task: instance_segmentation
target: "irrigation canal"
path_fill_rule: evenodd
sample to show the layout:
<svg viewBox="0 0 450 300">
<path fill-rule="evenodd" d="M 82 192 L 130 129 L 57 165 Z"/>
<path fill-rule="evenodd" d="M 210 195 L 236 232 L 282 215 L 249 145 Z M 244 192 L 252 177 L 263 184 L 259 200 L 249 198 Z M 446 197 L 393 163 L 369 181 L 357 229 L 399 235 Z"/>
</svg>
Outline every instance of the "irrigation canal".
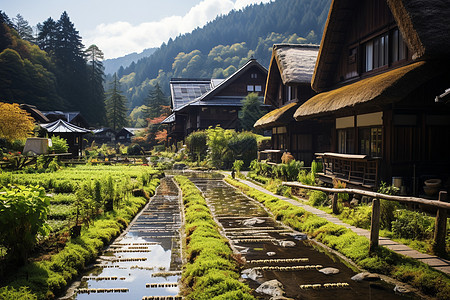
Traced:
<svg viewBox="0 0 450 300">
<path fill-rule="evenodd" d="M 110 300 L 119 299 L 156 299 L 160 296 L 166 296 L 166 299 L 176 299 L 179 292 L 178 283 L 181 273 L 181 246 L 180 229 L 182 220 L 178 190 L 172 179 L 167 177 L 162 179 L 154 197 L 128 227 L 126 231 L 114 241 L 99 259 L 95 267 L 85 274 L 82 278 L 81 283 L 72 299 L 85 300 L 106 299 Z"/>
<path fill-rule="evenodd" d="M 393 286 L 381 280 L 373 281 L 357 281 L 350 279 L 359 272 L 344 261 L 307 238 L 304 234 L 297 232 L 275 220 L 260 203 L 247 197 L 223 181 L 221 175 L 208 173 L 185 173 L 204 194 L 210 208 L 224 235 L 229 239 L 234 251 L 244 259 L 245 263 L 242 278 L 252 288 L 256 290 L 258 299 L 269 299 L 273 296 L 264 293 L 271 290 L 274 295 L 284 293 L 286 298 L 278 299 L 383 299 L 414 299 L 410 296 L 395 294 Z M 176 186 L 170 177 L 163 178 L 155 196 L 130 225 L 126 232 L 116 239 L 99 259 L 95 267 L 85 274 L 72 299 L 82 300 L 101 299 L 180 299 L 178 283 L 182 269 L 180 231 L 182 219 L 179 193 Z"/>
</svg>

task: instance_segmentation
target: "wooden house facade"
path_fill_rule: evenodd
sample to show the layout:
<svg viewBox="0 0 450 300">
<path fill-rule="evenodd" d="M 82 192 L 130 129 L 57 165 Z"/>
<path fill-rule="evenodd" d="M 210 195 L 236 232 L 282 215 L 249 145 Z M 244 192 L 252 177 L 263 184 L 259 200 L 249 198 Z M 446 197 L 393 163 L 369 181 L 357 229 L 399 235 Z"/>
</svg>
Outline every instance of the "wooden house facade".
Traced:
<svg viewBox="0 0 450 300">
<path fill-rule="evenodd" d="M 319 122 L 329 120 L 333 125 L 330 133 L 332 138 L 330 151 L 322 154 L 324 165 L 323 180 L 328 181 L 335 177 L 357 186 L 374 189 L 381 180 L 390 183 L 393 178 L 401 178 L 402 192 L 410 194 L 423 194 L 423 182 L 429 178 L 437 178 L 448 184 L 450 161 L 450 107 L 447 101 L 436 101 L 450 86 L 450 40 L 447 35 L 450 30 L 448 2 L 440 0 L 421 1 L 383 0 L 334 0 L 331 5 L 312 81 L 312 87 L 318 94 L 301 105 L 294 114 L 295 119 L 300 122 L 307 120 Z"/>
<path fill-rule="evenodd" d="M 250 93 L 257 93 L 262 99 L 265 88 L 267 76 L 267 70 L 254 59 L 250 59 L 247 63 L 226 79 L 171 79 L 172 114 L 161 123 L 169 125 L 168 135 L 170 140 L 169 145 L 182 140 L 193 131 L 206 129 L 210 127 L 220 126 L 225 129 L 233 129 L 238 130 L 240 125 L 238 115 L 242 105 L 242 100 Z"/>
<path fill-rule="evenodd" d="M 295 112 L 303 103 L 316 94 L 311 87 L 311 81 L 318 52 L 319 46 L 313 45 L 275 44 L 273 48 L 264 100 L 265 105 L 271 105 L 275 109 L 261 118 L 255 123 L 254 128 L 271 130 L 271 149 L 261 151 L 259 158 L 274 162 L 279 164 L 282 153 L 287 152 L 291 153 L 295 159 L 310 164 L 314 157 L 314 152 L 329 151 L 331 138 L 330 131 L 332 122 L 318 122 L 307 120 L 297 123 L 293 116 Z"/>
</svg>

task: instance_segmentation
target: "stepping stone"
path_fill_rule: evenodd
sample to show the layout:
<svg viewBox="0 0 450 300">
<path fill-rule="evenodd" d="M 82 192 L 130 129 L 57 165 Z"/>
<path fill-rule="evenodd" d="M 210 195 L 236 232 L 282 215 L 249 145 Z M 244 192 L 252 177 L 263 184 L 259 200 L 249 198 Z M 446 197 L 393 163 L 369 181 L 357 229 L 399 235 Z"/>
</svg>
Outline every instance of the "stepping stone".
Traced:
<svg viewBox="0 0 450 300">
<path fill-rule="evenodd" d="M 355 281 L 375 281 L 380 280 L 380 279 L 379 275 L 370 273 L 368 272 L 362 272 L 357 274 L 350 278 Z"/>
<path fill-rule="evenodd" d="M 282 296 L 284 295 L 283 286 L 278 280 L 274 279 L 274 280 L 267 281 L 260 285 L 255 291 L 255 292 L 272 296 Z"/>
<path fill-rule="evenodd" d="M 340 272 L 339 269 L 330 267 L 326 267 L 328 268 L 325 268 L 318 270 L 320 272 L 327 275 L 331 275 L 338 274 Z"/>
</svg>

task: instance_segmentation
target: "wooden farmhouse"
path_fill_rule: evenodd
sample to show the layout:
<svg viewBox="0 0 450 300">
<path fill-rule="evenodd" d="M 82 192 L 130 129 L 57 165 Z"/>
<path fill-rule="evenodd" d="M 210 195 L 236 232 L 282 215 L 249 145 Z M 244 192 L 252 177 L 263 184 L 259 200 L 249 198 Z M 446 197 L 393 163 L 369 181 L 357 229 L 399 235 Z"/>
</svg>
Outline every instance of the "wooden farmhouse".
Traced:
<svg viewBox="0 0 450 300">
<path fill-rule="evenodd" d="M 309 165 L 314 158 L 314 153 L 329 150 L 331 137 L 330 133 L 332 122 L 319 122 L 307 120 L 302 122 L 296 122 L 293 116 L 301 104 L 316 94 L 311 87 L 311 81 L 319 48 L 317 45 L 304 45 L 278 44 L 273 46 L 272 56 L 270 64 L 264 101 L 266 105 L 276 108 L 255 122 L 254 128 L 272 131 L 271 149 L 259 152 L 259 159 L 277 163 L 280 162 L 282 153 L 287 152 L 291 153 L 296 160 L 300 160 Z"/>
<path fill-rule="evenodd" d="M 324 163 L 324 171 L 321 177 L 324 181 L 331 181 L 335 176 L 351 185 L 373 189 L 382 181 L 397 184 L 406 194 L 421 194 L 428 192 L 423 188 L 425 180 L 432 178 L 439 179 L 448 188 L 450 165 L 450 108 L 446 92 L 450 87 L 450 10 L 448 1 L 438 0 L 419 1 L 391 0 L 333 0 L 328 16 L 312 80 L 312 87 L 318 94 L 301 105 L 293 115 L 300 124 L 304 122 L 332 123 L 331 131 L 322 133 L 331 135 L 331 143 L 328 151 L 324 148 L 320 155 Z"/>
<path fill-rule="evenodd" d="M 250 93 L 256 93 L 262 98 L 265 88 L 267 76 L 267 70 L 254 59 L 250 59 L 247 63 L 226 79 L 172 79 L 170 85 L 172 100 L 172 114 L 161 123 L 169 125 L 168 137 L 170 145 L 182 140 L 193 131 L 206 129 L 210 127 L 220 126 L 225 129 L 239 129 L 239 123 L 238 114 L 242 106 L 242 100 Z"/>
</svg>

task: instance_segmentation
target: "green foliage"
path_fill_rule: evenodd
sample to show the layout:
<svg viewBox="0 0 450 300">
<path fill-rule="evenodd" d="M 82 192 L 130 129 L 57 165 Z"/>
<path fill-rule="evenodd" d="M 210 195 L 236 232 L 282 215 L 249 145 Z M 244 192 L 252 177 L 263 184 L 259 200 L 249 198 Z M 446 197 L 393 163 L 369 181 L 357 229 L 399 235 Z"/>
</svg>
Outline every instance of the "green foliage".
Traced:
<svg viewBox="0 0 450 300">
<path fill-rule="evenodd" d="M 281 164 L 277 165 L 272 168 L 272 172 L 274 177 L 285 181 L 295 181 L 298 177 L 300 172 L 304 165 L 304 162 L 292 160 L 285 164 Z"/>
<path fill-rule="evenodd" d="M 422 213 L 404 210 L 400 210 L 395 212 L 395 219 L 392 223 L 392 228 L 393 236 L 397 238 L 403 238 L 423 240 L 431 238 L 433 233 L 434 227 L 434 218 L 429 217 Z"/>
<path fill-rule="evenodd" d="M 259 98 L 257 93 L 249 93 L 242 101 L 242 108 L 239 113 L 239 118 L 242 129 L 248 131 L 253 131 L 255 130 L 253 126 L 257 120 L 261 118 L 265 113 L 261 109 L 261 101 Z"/>
<path fill-rule="evenodd" d="M 226 168 L 227 165 L 231 165 L 233 160 L 233 156 L 232 152 L 228 146 L 228 142 L 238 134 L 233 130 L 227 130 L 223 129 L 219 126 L 214 128 L 210 128 L 206 131 L 208 135 L 207 143 L 208 149 L 208 153 L 207 158 L 213 167 L 218 168 Z"/>
<path fill-rule="evenodd" d="M 309 204 L 313 206 L 323 206 L 327 204 L 328 200 L 327 194 L 321 191 L 316 191 L 312 190 L 308 192 L 309 200 Z"/>
<path fill-rule="evenodd" d="M 106 107 L 106 116 L 108 124 L 115 131 L 121 128 L 126 125 L 127 121 L 126 120 L 126 114 L 127 110 L 126 105 L 127 99 L 122 93 L 120 89 L 120 82 L 115 73 L 113 80 L 110 84 L 110 88 L 107 92 Z"/>
<path fill-rule="evenodd" d="M 233 164 L 233 169 L 237 171 L 235 172 L 240 172 L 242 167 L 244 164 L 245 163 L 241 160 L 235 160 Z"/>
<path fill-rule="evenodd" d="M 400 204 L 398 202 L 381 199 L 380 204 L 380 223 L 381 227 L 386 229 L 391 230 L 392 226 L 392 223 L 395 219 L 395 211 L 400 208 Z M 388 186 L 385 182 L 381 182 L 378 191 L 380 193 L 390 195 L 396 195 L 398 192 L 400 190 L 392 185 Z"/>
<path fill-rule="evenodd" d="M 249 132 L 241 132 L 236 134 L 230 139 L 228 143 L 228 147 L 231 151 L 234 159 L 242 160 L 244 168 L 248 168 L 252 160 L 254 160 L 257 156 L 257 144 L 256 137 L 253 133 Z"/>
<path fill-rule="evenodd" d="M 305 170 L 300 170 L 298 174 L 298 181 L 302 183 L 302 184 L 309 185 L 313 186 L 316 185 L 315 178 L 315 174 L 312 172 L 308 172 Z"/>
<path fill-rule="evenodd" d="M 46 196 L 44 189 L 37 186 L 32 186 L 26 187 L 24 186 L 4 187 L 0 190 L 0 240 L 3 246 L 8 249 L 8 254 L 14 260 L 21 264 L 25 263 L 29 253 L 33 248 L 37 240 L 37 233 L 44 236 L 48 233 L 49 229 L 45 222 L 47 218 L 48 208 L 50 204 L 49 197 Z"/>
<path fill-rule="evenodd" d="M 58 153 L 67 153 L 69 147 L 68 146 L 66 139 L 62 138 L 58 136 L 54 136 L 52 137 L 51 138 L 52 142 L 52 146 L 48 148 L 49 153 L 53 153 L 51 152 Z"/>
<path fill-rule="evenodd" d="M 197 132 L 192 132 L 186 139 L 187 154 L 192 161 L 196 161 L 199 162 L 205 159 L 206 157 L 208 148 L 207 143 L 207 139 L 208 135 L 206 131 L 195 131 Z"/>
<path fill-rule="evenodd" d="M 16 299 L 24 300 L 35 300 L 37 299 L 36 295 L 32 294 L 27 287 L 20 287 L 18 290 L 13 287 L 7 286 L 5 287 L 0 288 L 0 299 L 5 300 L 18 300 Z"/>
</svg>

